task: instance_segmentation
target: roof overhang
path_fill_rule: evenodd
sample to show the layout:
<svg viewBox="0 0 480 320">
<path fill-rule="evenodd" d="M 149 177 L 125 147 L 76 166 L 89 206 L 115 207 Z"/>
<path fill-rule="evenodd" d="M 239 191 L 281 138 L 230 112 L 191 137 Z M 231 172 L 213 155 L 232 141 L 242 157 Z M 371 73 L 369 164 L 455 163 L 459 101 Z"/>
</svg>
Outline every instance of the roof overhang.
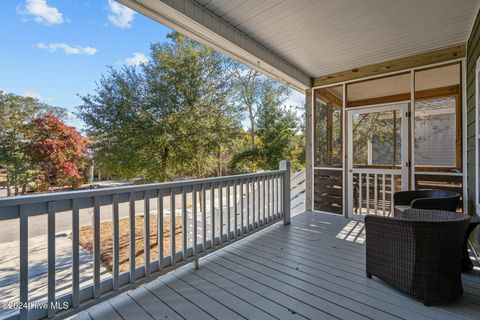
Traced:
<svg viewBox="0 0 480 320">
<path fill-rule="evenodd" d="M 341 0 L 264 0 L 260 1 L 190 0 L 116 0 L 127 6 L 173 29 L 258 70 L 302 92 L 310 87 L 375 75 L 418 66 L 464 57 L 466 43 L 480 6 L 480 0 L 401 0 L 375 0 L 363 1 Z"/>
<path fill-rule="evenodd" d="M 289 63 L 274 53 L 235 28 L 195 2 L 188 0 L 177 1 L 151 0 L 117 0 L 130 8 L 151 18 L 197 41 L 229 56 L 303 93 L 307 88 L 311 87 L 312 81 L 311 77 L 304 72 Z"/>
</svg>

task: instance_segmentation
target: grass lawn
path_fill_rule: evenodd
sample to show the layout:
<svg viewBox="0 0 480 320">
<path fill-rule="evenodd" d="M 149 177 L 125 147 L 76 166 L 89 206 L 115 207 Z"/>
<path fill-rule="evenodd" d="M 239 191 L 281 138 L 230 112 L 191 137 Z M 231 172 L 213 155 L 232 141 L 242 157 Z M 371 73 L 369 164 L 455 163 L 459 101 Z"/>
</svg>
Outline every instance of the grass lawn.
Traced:
<svg viewBox="0 0 480 320">
<path fill-rule="evenodd" d="M 100 257 L 102 265 L 112 273 L 113 267 L 113 224 L 110 220 L 100 223 Z M 119 234 L 119 258 L 120 264 L 119 268 L 120 272 L 129 270 L 130 253 L 129 234 L 130 223 L 128 218 L 123 218 L 119 220 L 120 229 Z M 144 220 L 143 216 L 137 216 L 135 223 L 135 250 L 136 254 L 135 259 L 136 266 L 144 265 Z M 159 249 L 157 235 L 157 219 L 156 215 L 152 215 L 150 221 L 150 256 L 152 261 L 158 259 L 158 253 Z M 90 226 L 84 226 L 80 228 L 80 245 L 86 250 L 93 253 L 93 228 Z M 170 256 L 170 218 L 164 218 L 164 235 L 163 239 L 164 249 L 164 256 Z M 181 219 L 177 216 L 175 228 L 175 240 L 177 252 L 182 250 L 182 232 Z"/>
</svg>

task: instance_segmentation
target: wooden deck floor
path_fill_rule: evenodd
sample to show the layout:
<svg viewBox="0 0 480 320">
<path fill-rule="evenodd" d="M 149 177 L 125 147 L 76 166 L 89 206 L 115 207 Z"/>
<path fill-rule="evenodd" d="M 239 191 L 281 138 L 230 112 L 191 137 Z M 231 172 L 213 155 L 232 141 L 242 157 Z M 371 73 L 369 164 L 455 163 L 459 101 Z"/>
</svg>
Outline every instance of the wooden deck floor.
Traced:
<svg viewBox="0 0 480 320">
<path fill-rule="evenodd" d="M 144 286 L 120 295 L 78 315 L 82 319 L 284 319 L 480 319 L 480 274 L 467 274 L 463 276 L 465 294 L 457 303 L 439 307 L 426 307 L 421 303 L 388 286 L 378 279 L 367 279 L 365 275 L 364 252 L 364 235 L 362 223 L 335 216 L 305 212 L 294 217 L 290 226 L 277 224 L 200 260 L 200 269 L 194 270 L 188 266 L 157 279 Z"/>
</svg>

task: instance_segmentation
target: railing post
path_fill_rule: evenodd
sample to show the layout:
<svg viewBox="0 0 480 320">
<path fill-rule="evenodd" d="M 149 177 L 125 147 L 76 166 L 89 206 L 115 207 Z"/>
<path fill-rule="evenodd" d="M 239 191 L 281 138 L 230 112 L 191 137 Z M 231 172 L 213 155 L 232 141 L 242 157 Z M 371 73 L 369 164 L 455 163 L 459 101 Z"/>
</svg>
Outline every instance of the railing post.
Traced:
<svg viewBox="0 0 480 320">
<path fill-rule="evenodd" d="M 285 171 L 284 173 L 283 186 L 283 204 L 284 224 L 286 225 L 290 224 L 291 206 L 290 183 L 291 183 L 290 179 L 290 162 L 286 160 L 281 160 L 279 164 L 279 169 Z"/>
</svg>

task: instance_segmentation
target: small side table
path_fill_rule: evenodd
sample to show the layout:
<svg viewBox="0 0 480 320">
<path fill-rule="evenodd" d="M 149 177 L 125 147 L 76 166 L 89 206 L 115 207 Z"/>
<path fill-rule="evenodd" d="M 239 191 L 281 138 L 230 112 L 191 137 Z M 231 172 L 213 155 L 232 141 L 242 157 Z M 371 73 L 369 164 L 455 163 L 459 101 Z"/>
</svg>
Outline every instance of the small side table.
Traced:
<svg viewBox="0 0 480 320">
<path fill-rule="evenodd" d="M 462 264 L 462 271 L 466 272 L 472 270 L 473 268 L 473 264 L 470 259 L 468 252 L 468 240 L 470 235 L 477 226 L 480 225 L 480 217 L 476 216 L 471 218 L 467 231 L 464 243 L 463 253 Z"/>
</svg>

